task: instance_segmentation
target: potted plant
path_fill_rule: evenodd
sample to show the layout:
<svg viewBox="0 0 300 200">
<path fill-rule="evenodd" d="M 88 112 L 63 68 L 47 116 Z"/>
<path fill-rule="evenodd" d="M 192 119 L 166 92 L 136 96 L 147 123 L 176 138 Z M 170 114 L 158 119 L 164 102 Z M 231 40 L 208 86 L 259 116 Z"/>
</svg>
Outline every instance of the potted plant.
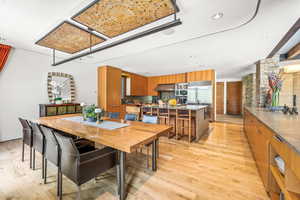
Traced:
<svg viewBox="0 0 300 200">
<path fill-rule="evenodd" d="M 97 118 L 97 114 L 95 112 L 96 107 L 93 103 L 93 105 L 86 106 L 84 107 L 84 111 L 87 121 L 92 122 L 96 122 Z"/>
</svg>

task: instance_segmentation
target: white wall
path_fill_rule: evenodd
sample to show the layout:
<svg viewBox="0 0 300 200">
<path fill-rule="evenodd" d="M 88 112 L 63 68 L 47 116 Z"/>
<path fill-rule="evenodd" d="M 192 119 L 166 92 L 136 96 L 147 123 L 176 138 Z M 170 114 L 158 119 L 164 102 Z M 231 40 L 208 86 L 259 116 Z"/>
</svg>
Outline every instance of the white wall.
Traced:
<svg viewBox="0 0 300 200">
<path fill-rule="evenodd" d="M 78 102 L 96 103 L 97 96 L 96 92 L 97 80 L 96 66 L 74 62 L 72 62 L 56 67 L 51 67 L 52 57 L 20 49 L 13 49 L 2 72 L 0 72 L 0 141 L 3 141 L 18 138 L 22 136 L 21 127 L 18 120 L 18 117 L 23 117 L 27 119 L 37 119 L 39 115 L 39 104 L 48 103 L 47 88 L 47 75 L 48 71 L 57 71 L 71 74 L 74 76 L 77 93 L 76 100 Z"/>
</svg>

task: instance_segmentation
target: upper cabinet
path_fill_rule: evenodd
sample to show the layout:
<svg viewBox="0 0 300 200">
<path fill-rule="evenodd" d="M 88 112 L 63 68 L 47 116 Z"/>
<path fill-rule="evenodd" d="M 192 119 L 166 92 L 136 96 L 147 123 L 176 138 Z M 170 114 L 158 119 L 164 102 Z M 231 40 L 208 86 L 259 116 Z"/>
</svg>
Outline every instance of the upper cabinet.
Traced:
<svg viewBox="0 0 300 200">
<path fill-rule="evenodd" d="M 187 82 L 200 81 L 208 81 L 215 80 L 215 71 L 213 70 L 202 70 L 204 71 L 200 71 L 188 72 L 187 75 Z"/>
<path fill-rule="evenodd" d="M 176 74 L 160 76 L 156 76 L 148 77 L 148 95 L 151 96 L 158 96 L 157 91 L 155 91 L 155 88 L 160 84 L 169 84 L 182 83 L 187 82 L 186 73 L 182 73 L 180 74 Z"/>
<path fill-rule="evenodd" d="M 148 84 L 147 77 L 141 76 L 142 75 L 132 74 L 131 72 L 130 76 L 131 82 L 131 91 L 130 95 L 133 96 L 147 96 L 148 90 Z"/>
<path fill-rule="evenodd" d="M 121 76 L 122 72 L 120 69 L 113 67 L 108 66 L 98 67 L 98 106 L 99 106 L 107 111 L 112 112 L 119 112 L 121 108 Z"/>
<path fill-rule="evenodd" d="M 170 75 L 158 76 L 159 81 L 158 79 L 159 84 L 166 84 L 181 83 L 186 82 L 186 73 L 183 73 L 179 74 L 174 74 Z"/>
<path fill-rule="evenodd" d="M 159 78 L 158 76 L 154 76 L 152 77 L 148 77 L 148 95 L 151 96 L 157 96 L 158 94 L 156 90 L 155 92 L 155 89 L 159 83 Z"/>
</svg>

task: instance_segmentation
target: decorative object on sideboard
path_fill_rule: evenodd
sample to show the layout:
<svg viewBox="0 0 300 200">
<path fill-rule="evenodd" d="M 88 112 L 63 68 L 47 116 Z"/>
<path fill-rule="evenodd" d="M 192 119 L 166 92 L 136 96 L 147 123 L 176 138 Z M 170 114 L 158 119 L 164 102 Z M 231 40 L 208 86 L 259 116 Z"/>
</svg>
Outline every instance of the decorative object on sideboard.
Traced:
<svg viewBox="0 0 300 200">
<path fill-rule="evenodd" d="M 58 104 L 67 103 L 73 103 L 75 100 L 75 84 L 73 76 L 69 74 L 58 72 L 49 72 L 48 74 L 47 81 L 47 85 L 49 102 L 52 103 Z"/>
<path fill-rule="evenodd" d="M 280 74 L 276 74 L 275 72 L 271 72 L 268 76 L 269 86 L 270 87 L 267 94 L 267 104 L 272 107 L 270 108 L 278 107 L 279 105 L 279 94 L 282 88 L 283 82 L 282 78 Z"/>
</svg>

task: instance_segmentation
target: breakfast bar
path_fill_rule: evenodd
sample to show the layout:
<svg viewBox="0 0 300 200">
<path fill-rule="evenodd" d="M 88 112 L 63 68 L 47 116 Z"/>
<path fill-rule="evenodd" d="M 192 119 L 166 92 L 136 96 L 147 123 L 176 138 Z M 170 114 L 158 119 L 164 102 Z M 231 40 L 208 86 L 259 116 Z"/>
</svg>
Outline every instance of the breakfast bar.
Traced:
<svg viewBox="0 0 300 200">
<path fill-rule="evenodd" d="M 194 141 L 198 141 L 202 135 L 206 133 L 209 127 L 209 118 L 208 107 L 205 105 L 178 105 L 174 106 L 164 105 L 147 105 L 142 107 L 142 115 L 151 115 L 158 116 L 160 124 L 164 124 L 172 127 L 171 135 L 170 133 L 169 137 L 176 136 L 176 139 L 180 139 L 188 136 L 189 142 Z"/>
</svg>

